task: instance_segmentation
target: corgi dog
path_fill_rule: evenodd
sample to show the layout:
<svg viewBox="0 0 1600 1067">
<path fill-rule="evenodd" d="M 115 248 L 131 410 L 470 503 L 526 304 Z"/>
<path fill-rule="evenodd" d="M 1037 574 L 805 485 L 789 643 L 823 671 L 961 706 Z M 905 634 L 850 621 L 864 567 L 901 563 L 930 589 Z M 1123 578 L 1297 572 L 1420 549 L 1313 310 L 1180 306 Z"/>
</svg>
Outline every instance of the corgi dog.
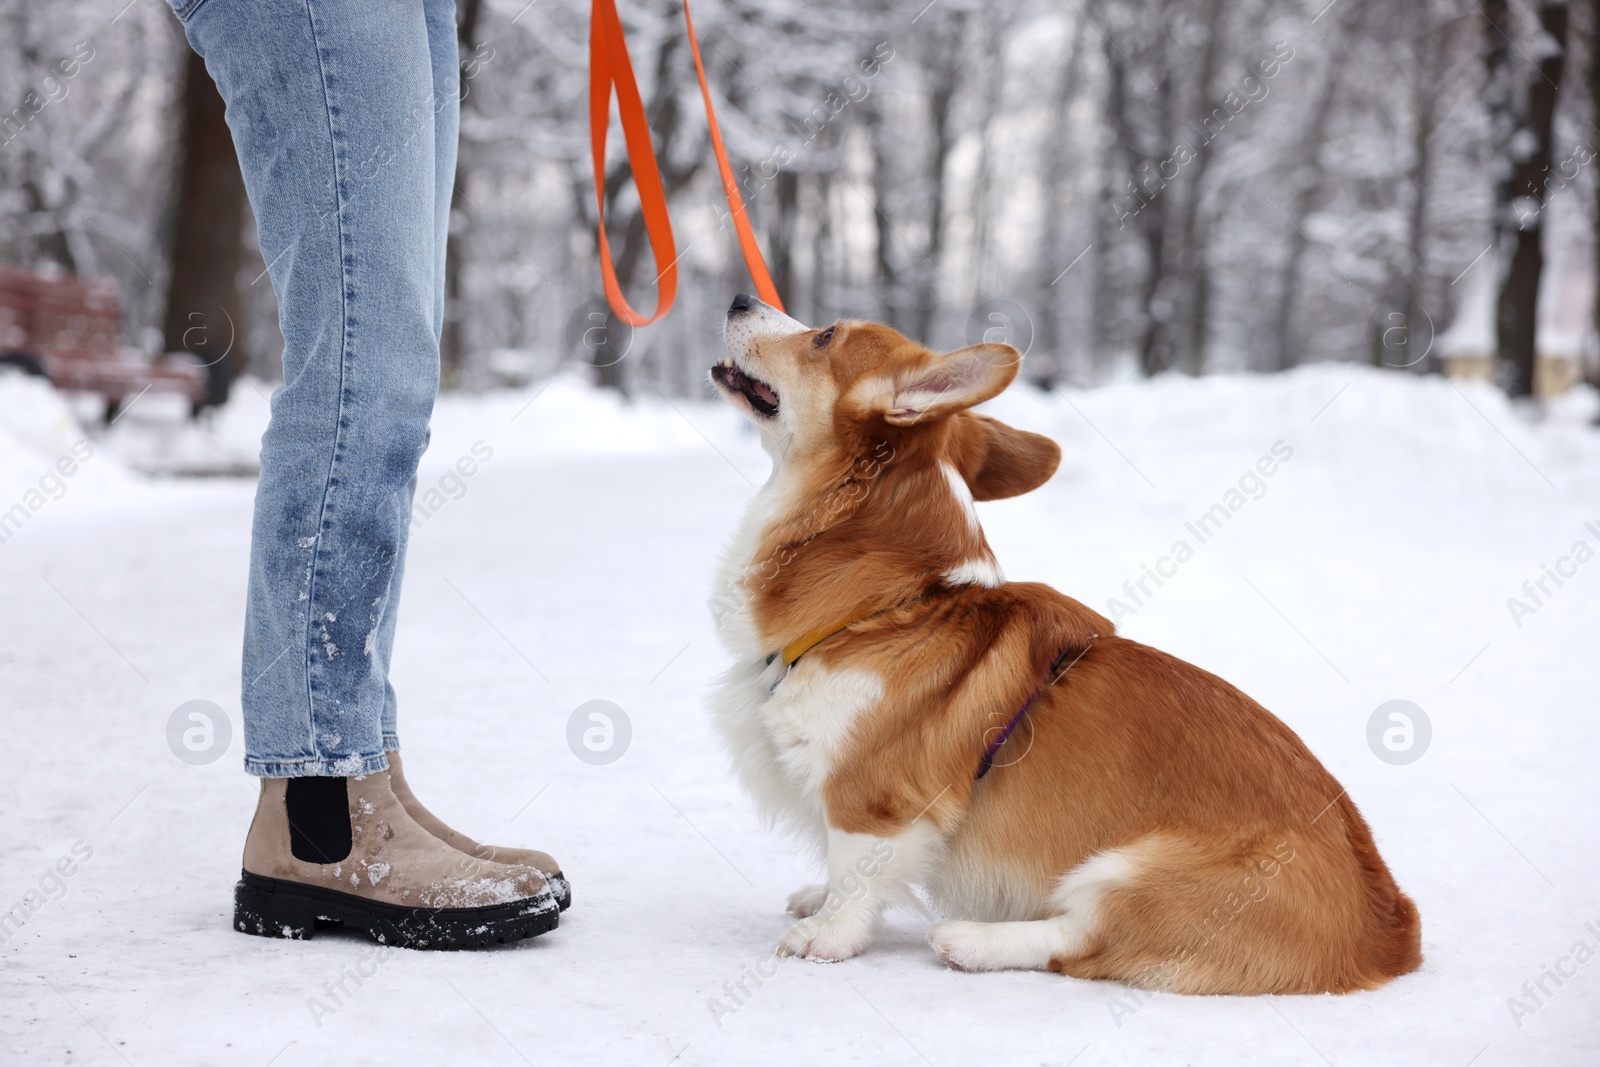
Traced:
<svg viewBox="0 0 1600 1067">
<path fill-rule="evenodd" d="M 1391 876 L 1356 805 L 1288 726 L 1221 678 L 1124 637 L 1100 614 L 1043 584 L 1004 580 L 973 503 L 1019 495 L 1046 483 L 1061 460 L 1057 444 L 969 410 L 1003 391 L 1017 375 L 1021 355 L 1008 345 L 983 344 L 940 355 L 881 325 L 848 320 L 815 330 L 742 293 L 726 316 L 725 355 L 709 372 L 716 388 L 754 423 L 774 464 L 723 558 L 711 603 L 721 639 L 737 662 L 717 682 L 712 712 L 743 784 L 767 818 L 803 836 L 826 861 L 827 881 L 792 894 L 788 910 L 797 917 L 777 951 L 819 962 L 849 959 L 867 948 L 886 905 L 928 902 L 949 916 L 926 935 L 941 961 L 958 970 L 1036 969 L 1192 994 L 1320 993 L 1374 988 L 1421 965 L 1419 913 Z"/>
</svg>

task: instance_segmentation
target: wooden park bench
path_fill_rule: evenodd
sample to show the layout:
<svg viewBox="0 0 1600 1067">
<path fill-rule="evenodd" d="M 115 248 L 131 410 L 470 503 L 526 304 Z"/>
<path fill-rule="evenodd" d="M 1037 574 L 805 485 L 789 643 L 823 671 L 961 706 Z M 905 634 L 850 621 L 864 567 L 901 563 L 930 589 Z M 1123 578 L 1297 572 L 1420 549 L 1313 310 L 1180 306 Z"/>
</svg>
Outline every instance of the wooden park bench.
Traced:
<svg viewBox="0 0 1600 1067">
<path fill-rule="evenodd" d="M 105 420 L 112 421 L 126 404 L 146 392 L 176 393 L 190 399 L 192 413 L 227 396 L 226 360 L 210 368 L 180 357 L 147 358 L 123 345 L 119 292 L 114 280 L 63 275 L 54 277 L 19 269 L 0 268 L 0 365 L 9 364 L 49 379 L 59 390 L 96 393 L 105 399 Z"/>
</svg>

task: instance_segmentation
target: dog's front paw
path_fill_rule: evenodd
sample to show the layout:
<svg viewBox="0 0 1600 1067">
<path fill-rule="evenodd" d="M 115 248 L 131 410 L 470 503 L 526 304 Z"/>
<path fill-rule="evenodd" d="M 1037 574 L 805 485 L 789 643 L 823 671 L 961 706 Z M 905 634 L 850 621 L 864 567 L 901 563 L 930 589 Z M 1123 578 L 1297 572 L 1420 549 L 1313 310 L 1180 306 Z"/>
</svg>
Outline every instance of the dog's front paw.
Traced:
<svg viewBox="0 0 1600 1067">
<path fill-rule="evenodd" d="M 809 918 L 793 925 L 780 941 L 777 950 L 779 956 L 798 956 L 812 962 L 825 963 L 838 962 L 859 955 L 869 940 L 869 934 L 849 929 L 847 924 L 833 922 L 821 923 Z"/>
<path fill-rule="evenodd" d="M 823 906 L 828 896 L 828 886 L 824 883 L 808 885 L 790 894 L 787 900 L 787 912 L 802 919 L 815 915 Z"/>
<path fill-rule="evenodd" d="M 985 965 L 985 949 L 987 945 L 985 934 L 985 924 L 965 921 L 949 921 L 934 925 L 927 933 L 927 941 L 944 963 L 952 969 L 962 971 L 990 969 Z"/>
</svg>

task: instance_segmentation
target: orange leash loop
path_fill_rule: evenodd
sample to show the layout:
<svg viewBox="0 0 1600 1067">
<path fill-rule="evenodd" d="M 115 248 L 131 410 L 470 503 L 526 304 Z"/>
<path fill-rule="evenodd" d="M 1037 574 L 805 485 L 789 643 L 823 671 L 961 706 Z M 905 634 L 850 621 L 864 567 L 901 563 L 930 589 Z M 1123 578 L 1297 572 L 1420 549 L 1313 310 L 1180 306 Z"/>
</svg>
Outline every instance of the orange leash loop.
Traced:
<svg viewBox="0 0 1600 1067">
<path fill-rule="evenodd" d="M 593 0 L 590 46 L 590 117 L 598 217 L 598 239 L 604 289 L 609 304 L 620 320 L 634 327 L 648 325 L 668 313 L 676 293 L 676 253 L 661 177 L 652 145 L 646 114 L 637 86 L 614 0 Z M 615 87 L 627 154 L 632 164 L 649 243 L 658 268 L 665 264 L 658 276 L 658 303 L 654 314 L 645 318 L 627 303 L 617 279 L 605 227 L 605 154 L 611 94 Z"/>
<path fill-rule="evenodd" d="M 746 212 L 724 145 L 715 115 L 711 96 L 689 7 L 688 0 L 683 0 L 684 14 L 690 45 L 706 111 L 710 136 L 728 202 L 746 264 L 759 296 L 764 302 L 782 312 L 783 306 L 769 274 Z"/>
<path fill-rule="evenodd" d="M 651 324 L 666 315 L 675 300 L 677 281 L 677 256 L 663 185 L 648 127 L 648 119 L 639 93 L 614 0 L 593 0 L 590 45 L 590 120 L 598 219 L 598 241 L 605 295 L 618 319 L 634 327 Z M 659 269 L 656 312 L 647 317 L 631 308 L 620 288 L 605 228 L 605 160 L 610 101 L 615 88 L 627 155 L 632 165 L 648 242 Z M 714 151 L 745 261 L 760 298 L 782 311 L 782 304 L 772 282 L 744 208 L 715 117 L 709 89 L 687 2 L 684 14 Z"/>
</svg>

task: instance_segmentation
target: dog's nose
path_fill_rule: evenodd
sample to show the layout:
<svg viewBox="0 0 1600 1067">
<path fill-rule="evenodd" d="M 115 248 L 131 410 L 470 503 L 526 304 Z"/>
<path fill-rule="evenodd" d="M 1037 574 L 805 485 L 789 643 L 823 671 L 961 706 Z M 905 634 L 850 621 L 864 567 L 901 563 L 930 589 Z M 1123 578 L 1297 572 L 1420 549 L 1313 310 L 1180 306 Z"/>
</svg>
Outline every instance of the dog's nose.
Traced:
<svg viewBox="0 0 1600 1067">
<path fill-rule="evenodd" d="M 741 292 L 735 296 L 730 307 L 730 313 L 747 311 L 756 306 L 759 302 L 758 298 L 748 293 Z"/>
</svg>

